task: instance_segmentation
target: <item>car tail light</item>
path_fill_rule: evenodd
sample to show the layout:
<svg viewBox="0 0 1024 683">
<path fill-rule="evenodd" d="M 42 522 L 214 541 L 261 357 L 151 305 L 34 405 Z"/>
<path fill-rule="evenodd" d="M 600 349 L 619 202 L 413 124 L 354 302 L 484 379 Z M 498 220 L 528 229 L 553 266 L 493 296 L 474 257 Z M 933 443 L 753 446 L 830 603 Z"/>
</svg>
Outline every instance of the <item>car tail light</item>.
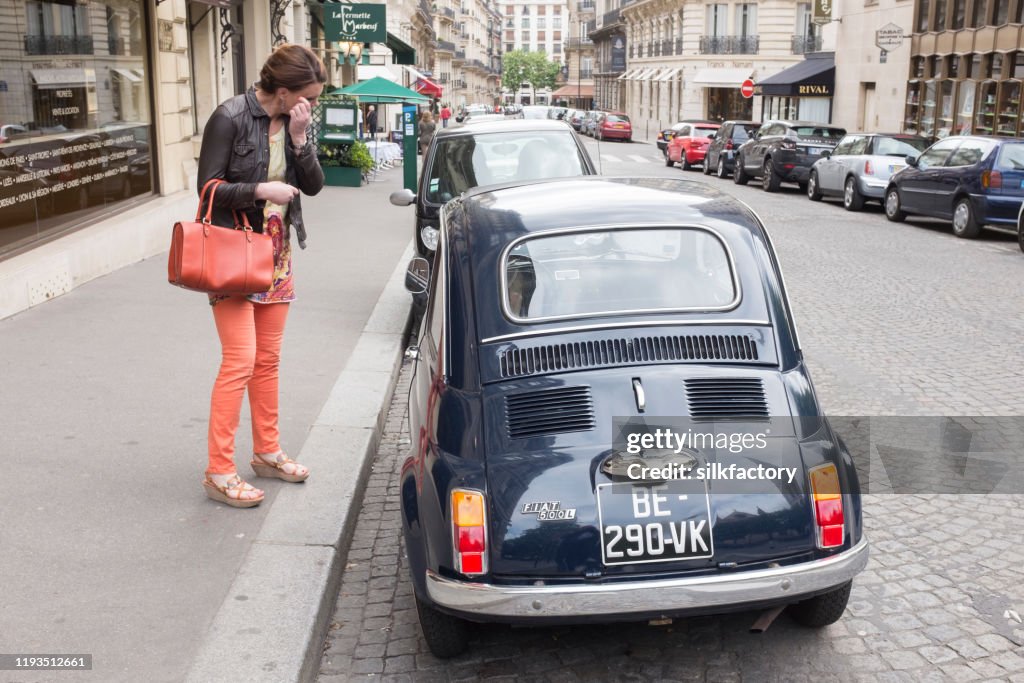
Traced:
<svg viewBox="0 0 1024 683">
<path fill-rule="evenodd" d="M 453 531 L 454 563 L 456 570 L 465 575 L 473 576 L 485 574 L 487 570 L 487 540 L 485 506 L 485 500 L 482 492 L 462 489 L 454 489 L 451 495 L 451 515 Z"/>
<path fill-rule="evenodd" d="M 780 141 L 780 148 L 787 150 L 795 150 L 797 147 L 796 142 L 789 140 L 785 140 Z"/>
<path fill-rule="evenodd" d="M 834 464 L 829 463 L 812 468 L 809 473 L 812 492 L 814 514 L 817 532 L 817 544 L 819 548 L 834 548 L 842 545 L 844 540 L 844 513 L 837 469 Z"/>
<path fill-rule="evenodd" d="M 1001 173 L 998 171 L 992 170 L 994 171 L 984 171 L 981 175 L 982 186 L 987 189 L 1000 189 L 1002 186 L 1002 182 Z"/>
<path fill-rule="evenodd" d="M 873 168 L 870 160 L 866 160 L 864 167 L 864 175 L 874 175 Z"/>
<path fill-rule="evenodd" d="M 659 132 L 657 138 L 659 140 L 664 140 L 665 138 L 664 134 L 661 132 Z"/>
</svg>

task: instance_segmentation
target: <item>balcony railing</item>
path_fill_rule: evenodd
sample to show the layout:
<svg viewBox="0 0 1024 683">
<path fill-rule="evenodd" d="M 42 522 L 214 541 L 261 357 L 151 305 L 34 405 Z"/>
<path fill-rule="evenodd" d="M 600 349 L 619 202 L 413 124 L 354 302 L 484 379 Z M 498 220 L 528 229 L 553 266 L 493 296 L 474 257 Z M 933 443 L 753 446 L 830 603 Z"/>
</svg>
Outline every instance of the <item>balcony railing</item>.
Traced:
<svg viewBox="0 0 1024 683">
<path fill-rule="evenodd" d="M 595 12 L 595 3 L 591 0 L 580 0 L 577 4 L 577 11 L 581 13 L 588 12 Z"/>
<path fill-rule="evenodd" d="M 822 36 L 792 35 L 792 54 L 803 54 L 821 51 L 822 47 Z"/>
<path fill-rule="evenodd" d="M 446 18 L 453 21 L 455 17 L 455 13 L 453 9 L 446 7 L 438 9 L 438 15 Z"/>
<path fill-rule="evenodd" d="M 757 54 L 759 46 L 759 36 L 706 36 L 701 36 L 699 48 L 701 54 Z"/>
<path fill-rule="evenodd" d="M 584 34 L 588 35 L 596 30 L 596 20 L 589 20 L 584 25 Z"/>
<path fill-rule="evenodd" d="M 566 47 L 572 49 L 584 48 L 591 47 L 594 45 L 593 41 L 588 38 L 569 38 Z"/>
<path fill-rule="evenodd" d="M 27 55 L 89 55 L 94 54 L 94 44 L 92 35 L 76 35 L 68 36 L 46 35 L 25 35 L 24 39 L 25 45 L 25 51 Z"/>
<path fill-rule="evenodd" d="M 462 79 L 457 79 L 452 82 L 452 87 L 455 89 L 462 89 L 466 88 L 466 81 Z"/>
<path fill-rule="evenodd" d="M 620 16 L 621 8 L 617 8 L 609 12 L 604 13 L 602 21 L 602 27 L 608 26 L 612 24 L 618 23 L 620 20 Z"/>
<path fill-rule="evenodd" d="M 466 56 L 465 50 L 455 50 L 454 55 L 454 60 L 460 60 L 464 61 Z"/>
<path fill-rule="evenodd" d="M 438 83 L 443 84 L 447 84 L 451 80 L 449 74 L 445 73 L 438 74 Z"/>
<path fill-rule="evenodd" d="M 454 42 L 443 40 L 437 40 L 437 50 L 454 53 L 456 50 L 456 46 Z"/>
<path fill-rule="evenodd" d="M 481 71 L 486 71 L 487 67 L 481 60 L 475 59 L 471 59 L 466 62 L 466 66 L 477 69 Z"/>
</svg>

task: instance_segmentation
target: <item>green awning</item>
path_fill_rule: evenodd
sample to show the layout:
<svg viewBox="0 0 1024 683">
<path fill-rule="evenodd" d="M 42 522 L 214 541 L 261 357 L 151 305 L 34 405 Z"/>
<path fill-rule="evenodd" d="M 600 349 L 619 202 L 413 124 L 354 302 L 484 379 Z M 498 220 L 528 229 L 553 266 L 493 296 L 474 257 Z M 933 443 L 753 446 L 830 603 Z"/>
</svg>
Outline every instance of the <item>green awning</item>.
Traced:
<svg viewBox="0 0 1024 683">
<path fill-rule="evenodd" d="M 416 92 L 380 77 L 375 77 L 359 83 L 335 90 L 330 94 L 339 94 L 355 97 L 365 102 L 384 103 L 429 103 L 431 99 Z"/>
<path fill-rule="evenodd" d="M 393 52 L 393 63 L 400 64 L 411 65 L 415 65 L 415 49 L 393 34 L 389 32 L 387 34 L 386 46 Z"/>
</svg>

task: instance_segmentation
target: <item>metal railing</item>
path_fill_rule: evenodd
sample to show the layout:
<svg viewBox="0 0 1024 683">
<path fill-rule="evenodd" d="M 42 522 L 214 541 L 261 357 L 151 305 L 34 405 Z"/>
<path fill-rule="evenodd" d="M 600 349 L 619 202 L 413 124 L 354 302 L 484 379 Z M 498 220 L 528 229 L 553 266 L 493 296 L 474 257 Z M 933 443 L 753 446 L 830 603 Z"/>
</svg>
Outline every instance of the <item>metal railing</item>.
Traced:
<svg viewBox="0 0 1024 683">
<path fill-rule="evenodd" d="M 822 38 L 820 35 L 816 36 L 800 35 L 793 35 L 791 44 L 792 54 L 803 54 L 821 51 L 822 47 Z"/>
<path fill-rule="evenodd" d="M 602 28 L 620 22 L 620 18 L 621 8 L 616 8 L 614 10 L 604 13 L 602 19 Z"/>
<path fill-rule="evenodd" d="M 451 79 L 449 74 L 445 73 L 441 73 L 438 77 L 438 82 L 441 84 L 447 84 Z"/>
<path fill-rule="evenodd" d="M 454 60 L 465 60 L 466 54 L 465 50 L 455 50 L 454 55 Z"/>
<path fill-rule="evenodd" d="M 580 0 L 577 4 L 577 12 L 591 12 L 595 11 L 595 3 L 591 0 Z"/>
<path fill-rule="evenodd" d="M 450 20 L 454 20 L 455 16 L 455 13 L 453 9 L 446 7 L 439 9 L 439 15 L 447 18 Z"/>
<path fill-rule="evenodd" d="M 47 55 L 94 54 L 94 45 L 93 36 L 87 35 L 58 36 L 54 35 L 25 35 L 24 40 L 26 55 Z"/>
<path fill-rule="evenodd" d="M 452 87 L 456 89 L 462 89 L 466 88 L 466 81 L 461 79 L 457 79 L 452 82 Z"/>
<path fill-rule="evenodd" d="M 592 47 L 594 45 L 593 41 L 588 38 L 569 38 L 566 47 L 571 49 L 576 48 Z"/>
<path fill-rule="evenodd" d="M 475 59 L 471 59 L 466 62 L 466 66 L 477 69 L 485 72 L 488 67 L 481 60 Z"/>
<path fill-rule="evenodd" d="M 701 54 L 757 54 L 759 47 L 759 36 L 711 36 L 705 35 L 700 38 L 699 50 Z"/>
<path fill-rule="evenodd" d="M 445 40 L 437 40 L 437 49 L 443 51 L 454 53 L 456 51 L 456 47 L 455 43 Z"/>
</svg>

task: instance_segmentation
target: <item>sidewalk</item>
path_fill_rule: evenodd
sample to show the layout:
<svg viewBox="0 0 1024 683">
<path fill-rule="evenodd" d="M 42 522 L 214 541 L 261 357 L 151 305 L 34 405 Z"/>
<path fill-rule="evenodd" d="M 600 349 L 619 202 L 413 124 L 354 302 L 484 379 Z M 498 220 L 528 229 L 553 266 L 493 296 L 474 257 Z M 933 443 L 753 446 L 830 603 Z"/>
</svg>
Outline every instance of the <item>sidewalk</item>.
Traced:
<svg viewBox="0 0 1024 683">
<path fill-rule="evenodd" d="M 308 548 L 287 512 L 332 499 L 339 463 L 345 463 L 344 484 L 354 491 L 361 454 L 338 446 L 359 441 L 333 439 L 346 415 L 376 419 L 382 396 L 336 382 L 343 370 L 358 381 L 362 364 L 386 367 L 393 359 L 373 350 L 377 338 L 396 351 L 408 299 L 398 298 L 413 218 L 412 209 L 390 206 L 386 195 L 402 186 L 401 166 L 359 189 L 326 187 L 319 196 L 303 200 L 309 235 L 307 251 L 295 248 L 297 302 L 292 305 L 281 358 L 282 447 L 296 458 L 301 452 L 314 473 L 302 486 L 258 479 L 268 496 L 259 508 L 238 511 L 207 499 L 200 484 L 206 461 L 206 424 L 210 391 L 219 362 L 219 347 L 205 295 L 172 288 L 166 281 L 166 253 L 82 285 L 64 296 L 0 321 L 2 388 L 0 395 L 0 516 L 0 574 L 5 582 L 0 620 L 0 653 L 93 654 L 92 673 L 59 673 L 60 680 L 182 681 L 203 647 L 219 638 L 209 633 L 213 625 L 266 642 L 268 653 L 286 636 L 276 624 L 230 623 L 231 606 L 263 596 L 307 597 L 316 577 L 288 575 L 289 561 Z M 315 508 L 302 528 L 338 528 L 347 510 L 339 490 L 337 504 Z M 251 442 L 247 408 L 244 404 L 235 457 L 240 473 L 248 479 Z M 256 594 L 228 594 L 239 571 L 262 578 Z M 54 672 L 18 672 L 18 682 L 54 680 Z M 383 292 L 390 306 L 366 326 Z M 290 680 L 294 672 L 265 670 L 270 680 Z M 337 404 L 338 397 L 367 398 L 356 406 Z M 295 543 L 293 552 L 280 543 L 283 529 Z M 248 641 L 246 659 L 265 655 Z M 321 412 L 333 397 L 336 420 Z"/>
</svg>

